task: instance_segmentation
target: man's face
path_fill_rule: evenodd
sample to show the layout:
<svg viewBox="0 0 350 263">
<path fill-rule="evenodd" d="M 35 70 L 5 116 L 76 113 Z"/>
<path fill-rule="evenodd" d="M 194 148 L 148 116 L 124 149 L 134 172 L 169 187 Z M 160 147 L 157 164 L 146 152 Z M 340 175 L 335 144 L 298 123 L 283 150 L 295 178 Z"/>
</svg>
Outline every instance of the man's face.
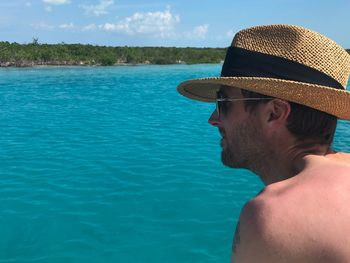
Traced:
<svg viewBox="0 0 350 263">
<path fill-rule="evenodd" d="M 209 119 L 209 123 L 218 128 L 222 137 L 221 142 L 222 151 L 221 155 L 223 164 L 230 167 L 237 168 L 245 168 L 254 170 L 254 168 L 264 156 L 264 142 L 262 133 L 259 127 L 259 119 L 256 112 L 250 112 L 244 108 L 244 101 L 235 101 L 231 102 L 224 102 L 223 108 L 219 115 L 215 110 Z M 224 98 L 243 99 L 240 89 L 230 88 L 226 88 L 222 87 L 220 91 L 220 96 Z"/>
</svg>

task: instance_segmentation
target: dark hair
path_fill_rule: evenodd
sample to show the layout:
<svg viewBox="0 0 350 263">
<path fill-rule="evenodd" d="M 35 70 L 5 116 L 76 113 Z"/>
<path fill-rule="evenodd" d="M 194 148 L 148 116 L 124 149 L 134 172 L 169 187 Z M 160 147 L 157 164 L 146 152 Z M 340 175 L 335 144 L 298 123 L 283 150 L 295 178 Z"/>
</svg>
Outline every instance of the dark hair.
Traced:
<svg viewBox="0 0 350 263">
<path fill-rule="evenodd" d="M 291 111 L 288 117 L 287 122 L 287 129 L 295 136 L 299 139 L 313 139 L 318 141 L 322 144 L 331 145 L 333 140 L 337 122 L 337 117 L 321 111 L 299 104 L 293 102 L 289 102 L 291 107 Z M 259 104 L 266 103 L 270 100 L 257 100 L 253 101 L 245 101 L 245 109 L 251 112 L 253 112 Z M 271 97 L 265 95 L 246 90 L 242 90 L 243 97 L 248 98 L 254 97 L 255 98 L 266 98 Z"/>
</svg>

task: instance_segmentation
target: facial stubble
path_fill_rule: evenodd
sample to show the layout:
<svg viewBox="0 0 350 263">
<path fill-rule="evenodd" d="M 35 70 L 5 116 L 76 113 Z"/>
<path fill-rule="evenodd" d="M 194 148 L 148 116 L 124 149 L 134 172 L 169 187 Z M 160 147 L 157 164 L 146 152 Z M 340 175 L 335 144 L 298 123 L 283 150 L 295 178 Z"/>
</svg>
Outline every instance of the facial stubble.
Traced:
<svg viewBox="0 0 350 263">
<path fill-rule="evenodd" d="M 226 135 L 227 144 L 225 148 L 222 150 L 221 157 L 223 164 L 229 167 L 234 168 L 244 168 L 249 169 L 254 171 L 259 166 L 263 159 L 265 154 L 265 148 L 263 144 L 263 140 L 261 132 L 256 126 L 253 122 L 246 122 L 236 127 L 231 133 Z"/>
</svg>

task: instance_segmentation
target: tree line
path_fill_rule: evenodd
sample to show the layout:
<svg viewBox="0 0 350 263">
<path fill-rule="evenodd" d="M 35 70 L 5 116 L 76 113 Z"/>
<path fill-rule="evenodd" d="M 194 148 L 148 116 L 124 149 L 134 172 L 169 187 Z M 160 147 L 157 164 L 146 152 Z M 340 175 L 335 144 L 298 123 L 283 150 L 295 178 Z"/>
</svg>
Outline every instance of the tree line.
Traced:
<svg viewBox="0 0 350 263">
<path fill-rule="evenodd" d="M 175 64 L 220 63 L 225 59 L 226 48 L 195 48 L 189 47 L 185 48 L 167 47 L 130 47 L 126 46 L 120 47 L 100 46 L 77 44 L 67 44 L 63 43 L 57 44 L 40 44 L 36 38 L 33 38 L 33 42 L 28 44 L 23 44 L 4 42 L 0 42 L 0 66 L 22 66 L 45 65 L 101 65 L 106 66 L 118 64 Z M 346 50 L 350 55 L 350 48 Z"/>
<path fill-rule="evenodd" d="M 40 44 L 37 39 L 33 39 L 33 43 L 23 44 L 4 42 L 0 42 L 0 66 L 20 66 L 43 65 L 103 65 L 105 66 L 119 64 L 138 64 L 142 63 L 149 64 L 174 64 L 217 63 L 221 62 L 225 59 L 226 48 L 195 48 L 189 47 L 185 48 L 167 47 L 132 47 L 124 46 L 120 47 L 99 46 L 80 44 Z"/>
</svg>

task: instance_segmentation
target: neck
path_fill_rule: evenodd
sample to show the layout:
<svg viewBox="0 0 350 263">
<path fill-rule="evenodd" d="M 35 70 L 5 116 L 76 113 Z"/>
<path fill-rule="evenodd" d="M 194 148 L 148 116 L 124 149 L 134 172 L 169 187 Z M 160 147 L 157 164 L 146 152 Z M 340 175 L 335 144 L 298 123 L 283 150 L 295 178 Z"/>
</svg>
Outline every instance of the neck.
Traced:
<svg viewBox="0 0 350 263">
<path fill-rule="evenodd" d="M 261 179 L 265 185 L 269 185 L 277 182 L 282 181 L 295 176 L 302 172 L 307 166 L 306 158 L 313 155 L 320 156 L 324 156 L 327 154 L 333 152 L 329 145 L 322 145 L 309 142 L 310 143 L 305 143 L 299 144 L 292 147 L 287 148 L 283 151 L 279 151 L 266 156 L 263 165 L 258 165 L 252 169 Z"/>
</svg>

